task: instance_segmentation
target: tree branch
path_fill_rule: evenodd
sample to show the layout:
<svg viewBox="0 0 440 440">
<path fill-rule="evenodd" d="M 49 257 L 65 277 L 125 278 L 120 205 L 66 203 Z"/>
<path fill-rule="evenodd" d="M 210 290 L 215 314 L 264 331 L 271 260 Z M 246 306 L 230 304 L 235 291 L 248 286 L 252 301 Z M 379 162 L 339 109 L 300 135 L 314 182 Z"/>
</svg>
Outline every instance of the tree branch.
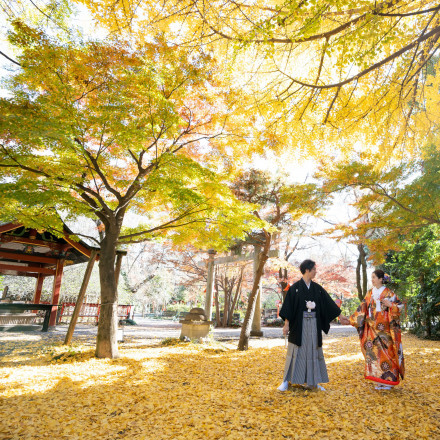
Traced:
<svg viewBox="0 0 440 440">
<path fill-rule="evenodd" d="M 284 73 L 292 82 L 305 87 L 316 89 L 328 89 L 341 87 L 354 81 L 355 81 L 373 71 L 386 64 L 408 51 L 420 43 L 432 37 L 436 36 L 436 39 L 438 39 L 440 35 L 440 26 L 437 26 L 427 34 L 421 37 L 389 56 L 366 69 L 351 77 L 343 81 L 336 83 L 321 86 L 313 84 L 305 83 L 301 81 L 295 79 Z"/>
<path fill-rule="evenodd" d="M 384 2 L 376 6 L 376 8 L 357 17 L 329 31 L 307 37 L 294 39 L 290 38 L 279 38 L 255 39 L 249 41 L 253 43 L 285 43 L 289 44 L 309 42 L 323 39 L 327 39 L 349 28 L 358 22 L 367 18 L 369 14 L 374 14 L 375 11 L 379 11 L 395 5 L 399 0 L 392 0 L 390 1 Z M 196 5 L 197 10 L 203 21 L 214 33 L 226 39 L 233 41 L 238 41 L 243 42 L 246 38 L 239 38 L 228 35 L 209 24 L 205 16 Z"/>
<path fill-rule="evenodd" d="M 21 67 L 23 67 L 23 65 L 11 58 L 1 51 L 0 50 L 0 55 L 1 55 L 11 62 Z"/>
</svg>

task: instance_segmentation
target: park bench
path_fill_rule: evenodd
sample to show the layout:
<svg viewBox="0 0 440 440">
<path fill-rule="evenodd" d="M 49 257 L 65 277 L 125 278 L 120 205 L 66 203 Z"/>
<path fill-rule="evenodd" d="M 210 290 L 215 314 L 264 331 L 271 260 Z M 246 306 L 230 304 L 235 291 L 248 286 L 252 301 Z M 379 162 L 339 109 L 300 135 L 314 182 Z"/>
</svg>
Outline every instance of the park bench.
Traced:
<svg viewBox="0 0 440 440">
<path fill-rule="evenodd" d="M 176 313 L 175 311 L 167 310 L 165 311 L 163 311 L 161 317 L 166 319 L 167 318 L 175 318 L 173 317 L 177 314 Z"/>
<path fill-rule="evenodd" d="M 47 332 L 48 330 L 50 317 L 53 307 L 58 307 L 50 304 L 35 304 L 13 303 L 0 303 L 0 312 L 10 312 L 10 314 L 4 314 L 0 315 L 3 319 L 2 318 L 3 323 L 13 324 L 24 323 L 30 323 L 28 317 L 32 317 L 31 313 L 22 315 L 24 314 L 22 312 L 29 310 L 32 311 L 40 310 L 45 311 L 45 316 L 44 318 L 42 331 Z M 34 312 L 33 319 L 37 316 Z M 24 320 L 20 319 L 21 316 Z"/>
</svg>

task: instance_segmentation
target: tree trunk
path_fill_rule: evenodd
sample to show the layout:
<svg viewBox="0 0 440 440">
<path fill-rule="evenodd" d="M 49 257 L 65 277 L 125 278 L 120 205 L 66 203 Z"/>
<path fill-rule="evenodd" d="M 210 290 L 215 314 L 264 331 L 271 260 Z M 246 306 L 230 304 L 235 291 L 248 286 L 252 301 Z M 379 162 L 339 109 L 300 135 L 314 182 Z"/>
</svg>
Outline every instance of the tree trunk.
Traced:
<svg viewBox="0 0 440 440">
<path fill-rule="evenodd" d="M 431 338 L 432 332 L 432 328 L 430 315 L 427 310 L 427 302 L 428 304 L 427 296 L 425 292 L 425 275 L 426 274 L 422 273 L 419 279 L 422 297 L 422 302 L 421 300 L 422 306 L 422 319 L 425 327 L 426 335 L 427 338 Z"/>
<path fill-rule="evenodd" d="M 241 287 L 243 276 L 244 269 L 241 269 L 240 275 L 239 279 L 237 283 L 235 295 L 231 305 L 229 317 L 228 326 L 232 326 L 233 315 L 241 289 Z"/>
<path fill-rule="evenodd" d="M 356 286 L 359 300 L 362 301 L 363 299 L 362 291 L 361 276 L 361 265 L 360 258 L 359 256 L 357 260 L 356 271 Z"/>
<path fill-rule="evenodd" d="M 258 293 L 260 285 L 260 281 L 263 273 L 265 264 L 268 259 L 268 254 L 270 249 L 271 237 L 269 233 L 265 232 L 266 239 L 262 250 L 259 255 L 259 260 L 258 267 L 255 274 L 252 290 L 249 296 L 247 309 L 240 335 L 238 350 L 243 351 L 248 349 L 248 345 L 256 302 L 257 293 Z"/>
<path fill-rule="evenodd" d="M 367 286 L 368 282 L 367 271 L 367 267 L 366 254 L 365 247 L 366 246 L 362 245 L 361 259 L 363 283 L 363 299 L 364 299 L 367 293 Z"/>
<path fill-rule="evenodd" d="M 230 284 L 227 276 L 225 276 L 224 289 L 224 294 L 225 298 L 224 301 L 224 307 L 222 325 L 223 327 L 227 327 L 228 319 L 229 302 L 230 294 Z"/>
<path fill-rule="evenodd" d="M 366 254 L 364 246 L 361 242 L 357 247 L 359 252 L 359 255 L 357 260 L 356 273 L 356 285 L 358 293 L 358 297 L 361 302 L 364 299 L 367 291 L 367 273 Z"/>
<path fill-rule="evenodd" d="M 106 229 L 106 234 L 104 239 L 101 243 L 101 248 L 99 264 L 99 270 L 101 289 L 101 306 L 98 327 L 96 351 L 95 354 L 98 358 L 110 358 L 114 359 L 119 357 L 117 342 L 117 327 L 118 323 L 117 316 L 117 287 L 115 277 L 115 267 L 116 247 L 118 235 L 115 228 L 110 227 Z"/>
<path fill-rule="evenodd" d="M 218 280 L 216 276 L 215 281 L 215 298 L 216 316 L 216 327 L 220 327 L 221 323 L 220 318 L 219 296 L 219 289 Z"/>
<path fill-rule="evenodd" d="M 432 336 L 432 327 L 431 316 L 429 312 L 428 312 L 424 314 L 426 315 L 425 316 L 426 330 L 427 338 L 431 338 Z M 427 301 L 425 297 L 425 301 L 427 304 Z"/>
</svg>

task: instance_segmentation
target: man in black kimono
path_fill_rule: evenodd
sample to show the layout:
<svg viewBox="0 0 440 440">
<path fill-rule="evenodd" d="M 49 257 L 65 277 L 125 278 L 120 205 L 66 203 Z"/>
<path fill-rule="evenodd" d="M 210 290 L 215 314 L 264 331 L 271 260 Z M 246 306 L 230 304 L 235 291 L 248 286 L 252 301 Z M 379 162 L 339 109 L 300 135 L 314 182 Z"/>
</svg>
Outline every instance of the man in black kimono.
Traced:
<svg viewBox="0 0 440 440">
<path fill-rule="evenodd" d="M 330 328 L 330 323 L 342 312 L 322 286 L 312 281 L 316 274 L 316 263 L 311 260 L 304 260 L 299 267 L 303 277 L 291 286 L 288 291 L 279 314 L 284 321 L 283 334 L 288 336 L 289 341 L 284 373 L 283 382 L 277 390 L 286 392 L 289 383 L 301 385 L 305 384 L 308 388 L 326 390 L 318 384 L 329 382 L 322 347 L 322 330 L 327 334 Z"/>
</svg>

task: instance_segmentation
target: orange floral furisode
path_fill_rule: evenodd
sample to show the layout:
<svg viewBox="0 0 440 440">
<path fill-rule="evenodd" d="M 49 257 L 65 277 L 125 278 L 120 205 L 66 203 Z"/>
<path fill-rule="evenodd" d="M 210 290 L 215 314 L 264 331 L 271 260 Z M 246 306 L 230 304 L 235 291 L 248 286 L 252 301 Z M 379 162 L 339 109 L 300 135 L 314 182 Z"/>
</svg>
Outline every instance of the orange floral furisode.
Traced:
<svg viewBox="0 0 440 440">
<path fill-rule="evenodd" d="M 393 303 L 392 308 L 384 307 L 379 311 L 376 301 L 372 298 L 372 290 L 369 291 L 357 310 L 350 318 L 350 324 L 357 328 L 360 337 L 361 349 L 365 359 L 365 378 L 377 382 L 389 385 L 396 385 L 400 383 L 400 378 L 404 379 L 404 358 L 401 340 L 400 313 L 402 307 L 402 303 L 390 289 L 385 288 L 380 297 L 380 301 L 387 299 Z"/>
</svg>

